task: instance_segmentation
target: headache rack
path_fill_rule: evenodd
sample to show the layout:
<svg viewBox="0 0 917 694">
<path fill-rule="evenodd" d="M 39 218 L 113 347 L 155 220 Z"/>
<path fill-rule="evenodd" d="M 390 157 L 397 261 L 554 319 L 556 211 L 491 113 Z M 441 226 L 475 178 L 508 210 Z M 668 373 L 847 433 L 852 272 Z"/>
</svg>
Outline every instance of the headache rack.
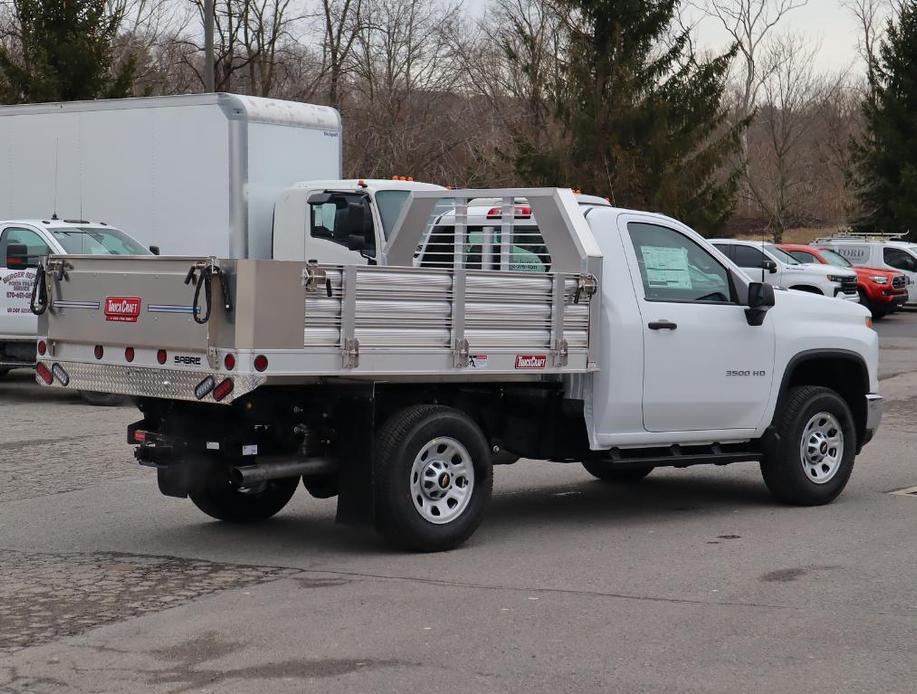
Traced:
<svg viewBox="0 0 917 694">
<path fill-rule="evenodd" d="M 308 262 L 167 257 L 51 256 L 41 274 L 46 287 L 48 307 L 40 322 L 38 381 L 47 385 L 148 397 L 228 403 L 264 384 L 290 385 L 333 378 L 385 380 L 522 380 L 597 370 L 601 255 L 571 191 L 560 189 L 502 189 L 413 192 L 382 255 L 383 265 L 337 265 Z M 514 202 L 524 197 L 538 228 L 548 271 L 513 271 Z M 455 227 L 450 266 L 414 267 L 418 246 L 446 211 Z M 499 231 L 483 238 L 487 263 L 475 265 L 469 251 L 480 254 L 482 235 L 468 236 L 468 204 L 480 198 L 498 198 L 507 215 L 496 221 Z"/>
</svg>

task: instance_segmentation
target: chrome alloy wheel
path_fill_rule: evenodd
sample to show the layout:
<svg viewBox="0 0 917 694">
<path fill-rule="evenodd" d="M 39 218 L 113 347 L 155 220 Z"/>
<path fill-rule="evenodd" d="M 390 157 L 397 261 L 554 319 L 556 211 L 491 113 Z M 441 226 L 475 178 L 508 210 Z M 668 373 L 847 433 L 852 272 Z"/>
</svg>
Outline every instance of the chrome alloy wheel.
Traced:
<svg viewBox="0 0 917 694">
<path fill-rule="evenodd" d="M 823 484 L 829 482 L 835 475 L 839 469 L 844 453 L 844 435 L 840 424 L 834 415 L 827 412 L 819 412 L 810 418 L 803 431 L 800 446 L 800 454 L 804 471 L 808 479 L 817 484 Z"/>
<path fill-rule="evenodd" d="M 425 444 L 414 460 L 411 471 L 411 493 L 415 508 L 424 520 L 434 524 L 445 524 L 454 520 L 462 514 L 472 497 L 474 486 L 474 469 L 470 454 L 462 444 L 450 437 L 438 437 Z"/>
</svg>

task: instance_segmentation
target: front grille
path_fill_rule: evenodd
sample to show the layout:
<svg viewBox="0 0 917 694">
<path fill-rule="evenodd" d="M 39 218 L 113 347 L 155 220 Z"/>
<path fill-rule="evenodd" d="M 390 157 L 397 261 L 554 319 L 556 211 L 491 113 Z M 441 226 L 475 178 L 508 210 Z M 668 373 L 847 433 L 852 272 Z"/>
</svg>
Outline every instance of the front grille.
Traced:
<svg viewBox="0 0 917 694">
<path fill-rule="evenodd" d="M 902 289 L 906 288 L 906 278 L 903 276 L 897 276 L 893 278 L 892 285 L 894 289 Z"/>
<path fill-rule="evenodd" d="M 854 277 L 844 277 L 841 282 L 841 289 L 843 293 L 853 293 L 857 292 L 857 279 L 854 275 Z"/>
</svg>

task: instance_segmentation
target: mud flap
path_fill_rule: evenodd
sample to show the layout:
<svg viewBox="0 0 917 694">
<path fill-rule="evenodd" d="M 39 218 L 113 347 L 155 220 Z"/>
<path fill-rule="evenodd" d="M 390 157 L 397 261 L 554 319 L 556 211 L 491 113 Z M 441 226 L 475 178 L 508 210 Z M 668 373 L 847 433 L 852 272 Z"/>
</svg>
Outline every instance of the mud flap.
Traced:
<svg viewBox="0 0 917 694">
<path fill-rule="evenodd" d="M 351 397 L 342 398 L 338 403 L 335 420 L 337 435 L 337 456 L 341 463 L 336 519 L 338 523 L 353 525 L 368 525 L 374 521 L 374 462 L 375 412 L 374 389 L 372 385 L 354 387 Z"/>
</svg>

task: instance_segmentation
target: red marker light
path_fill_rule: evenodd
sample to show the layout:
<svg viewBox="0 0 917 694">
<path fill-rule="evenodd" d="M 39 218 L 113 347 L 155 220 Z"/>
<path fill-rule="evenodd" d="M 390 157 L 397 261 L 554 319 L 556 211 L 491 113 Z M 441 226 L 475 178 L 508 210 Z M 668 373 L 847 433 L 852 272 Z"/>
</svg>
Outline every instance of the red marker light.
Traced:
<svg viewBox="0 0 917 694">
<path fill-rule="evenodd" d="M 224 368 L 228 371 L 233 370 L 236 364 L 236 360 L 234 354 L 227 354 L 224 358 Z"/>
<path fill-rule="evenodd" d="M 268 366 L 268 358 L 264 355 L 257 355 L 254 360 L 254 367 L 257 371 L 261 372 L 265 371 Z"/>
<path fill-rule="evenodd" d="M 135 351 L 133 347 L 125 347 L 125 358 L 127 362 L 132 362 L 135 357 Z"/>
<path fill-rule="evenodd" d="M 104 347 L 101 345 L 96 345 L 94 348 L 94 355 L 97 360 L 101 360 L 104 355 Z"/>
<path fill-rule="evenodd" d="M 146 440 L 146 436 L 147 432 L 140 430 L 136 430 L 133 435 L 134 441 L 138 443 L 144 443 Z"/>
<path fill-rule="evenodd" d="M 39 340 L 37 344 L 37 350 L 39 355 L 44 356 L 47 351 L 47 343 L 43 340 Z"/>
<path fill-rule="evenodd" d="M 167 359 L 167 353 L 165 349 L 161 349 L 157 351 L 157 360 L 159 364 L 164 365 Z"/>
</svg>

